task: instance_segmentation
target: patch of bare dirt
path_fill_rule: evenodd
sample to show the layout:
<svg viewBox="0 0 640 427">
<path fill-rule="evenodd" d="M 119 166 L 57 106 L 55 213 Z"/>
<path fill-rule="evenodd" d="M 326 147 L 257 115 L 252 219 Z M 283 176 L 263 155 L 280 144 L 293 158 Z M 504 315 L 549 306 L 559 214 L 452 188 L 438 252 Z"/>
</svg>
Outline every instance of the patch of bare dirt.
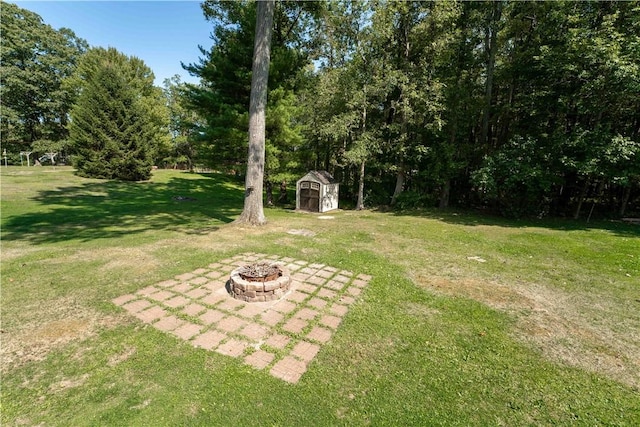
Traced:
<svg viewBox="0 0 640 427">
<path fill-rule="evenodd" d="M 72 388 L 78 387 L 82 385 L 89 378 L 89 374 L 82 374 L 84 375 L 74 378 L 65 378 L 57 382 L 50 385 L 49 391 L 53 393 L 58 393 L 66 390 Z"/>
<path fill-rule="evenodd" d="M 406 307 L 406 311 L 409 315 L 417 317 L 431 317 L 436 315 L 440 313 L 440 311 L 422 304 L 412 303 L 408 303 Z"/>
<path fill-rule="evenodd" d="M 115 366 L 127 360 L 137 352 L 137 349 L 134 347 L 126 347 L 123 352 L 116 354 L 112 355 L 107 361 L 107 365 L 111 367 Z"/>
<path fill-rule="evenodd" d="M 2 261 L 6 263 L 13 260 L 30 254 L 41 250 L 37 247 L 31 246 L 19 247 L 19 246 L 8 248 L 4 244 L 1 250 L 2 256 Z"/>
<path fill-rule="evenodd" d="M 73 341 L 82 340 L 96 335 L 99 330 L 114 327 L 125 322 L 126 318 L 122 316 L 107 316 L 77 303 L 72 298 L 62 298 L 43 304 L 37 304 L 25 307 L 26 312 L 32 313 L 30 320 L 12 328 L 3 329 L 0 351 L 0 372 L 5 372 L 29 362 L 44 360 L 51 350 L 64 346 Z"/>
<path fill-rule="evenodd" d="M 98 273 L 106 273 L 113 270 L 118 270 L 125 269 L 132 275 L 142 274 L 160 266 L 160 261 L 150 253 L 148 245 L 140 247 L 118 247 L 99 249 L 93 249 L 89 251 L 80 251 L 73 255 L 62 258 L 53 258 L 47 261 L 53 263 L 62 262 L 67 263 L 75 260 L 85 262 L 108 260 L 108 262 L 99 268 Z"/>
<path fill-rule="evenodd" d="M 606 300 L 593 301 L 584 296 L 578 296 L 540 285 L 522 284 L 507 285 L 471 279 L 452 280 L 444 277 L 419 275 L 415 279 L 418 284 L 439 293 L 450 295 L 462 295 L 479 301 L 493 308 L 508 312 L 517 319 L 517 335 L 551 359 L 598 373 L 604 374 L 636 389 L 640 388 L 640 329 L 631 318 L 628 325 L 614 324 L 613 316 L 607 316 L 608 311 L 613 309 Z"/>
</svg>

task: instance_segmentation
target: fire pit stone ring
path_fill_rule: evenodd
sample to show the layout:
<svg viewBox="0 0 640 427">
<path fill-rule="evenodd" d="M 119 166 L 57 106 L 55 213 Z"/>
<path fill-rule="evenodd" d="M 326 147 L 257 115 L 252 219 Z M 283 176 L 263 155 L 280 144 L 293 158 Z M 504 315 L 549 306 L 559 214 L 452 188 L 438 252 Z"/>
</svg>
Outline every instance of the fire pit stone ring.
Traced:
<svg viewBox="0 0 640 427">
<path fill-rule="evenodd" d="M 233 270 L 230 275 L 230 293 L 234 298 L 248 302 L 263 302 L 276 300 L 284 296 L 289 289 L 291 280 L 289 271 L 283 266 L 275 264 L 268 265 L 264 264 L 254 264 L 240 267 Z"/>
</svg>

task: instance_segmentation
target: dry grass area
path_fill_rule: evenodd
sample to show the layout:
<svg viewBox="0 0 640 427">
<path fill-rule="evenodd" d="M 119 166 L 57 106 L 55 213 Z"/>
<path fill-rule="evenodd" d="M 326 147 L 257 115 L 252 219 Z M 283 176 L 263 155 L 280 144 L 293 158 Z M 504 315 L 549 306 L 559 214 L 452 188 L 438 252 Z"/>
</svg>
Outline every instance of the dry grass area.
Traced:
<svg viewBox="0 0 640 427">
<path fill-rule="evenodd" d="M 452 280 L 444 277 L 418 275 L 415 279 L 416 283 L 432 291 L 452 296 L 462 296 L 474 299 L 493 308 L 506 312 L 516 319 L 517 329 L 513 332 L 516 337 L 529 343 L 552 360 L 600 373 L 633 387 L 640 388 L 640 330 L 631 328 L 621 328 L 616 319 L 607 316 L 607 311 L 619 308 L 607 305 L 615 303 L 602 300 L 596 301 L 541 285 L 523 284 L 507 285 L 473 279 Z M 594 310 L 594 303 L 599 306 Z"/>
<path fill-rule="evenodd" d="M 26 320 L 2 333 L 2 346 L 0 346 L 0 358 L 3 362 L 0 366 L 0 373 L 5 373 L 19 366 L 35 361 L 43 361 L 52 350 L 59 349 L 73 341 L 81 341 L 94 336 L 101 330 L 108 329 L 124 323 L 130 321 L 125 315 L 106 315 L 88 307 L 84 304 L 68 296 L 44 303 L 40 302 L 23 307 Z"/>
</svg>

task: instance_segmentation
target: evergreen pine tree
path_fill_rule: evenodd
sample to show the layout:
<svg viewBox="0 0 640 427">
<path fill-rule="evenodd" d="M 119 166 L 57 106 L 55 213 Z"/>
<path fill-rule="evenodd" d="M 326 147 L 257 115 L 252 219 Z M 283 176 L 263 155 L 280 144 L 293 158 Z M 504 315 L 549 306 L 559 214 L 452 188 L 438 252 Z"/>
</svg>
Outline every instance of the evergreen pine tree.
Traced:
<svg viewBox="0 0 640 427">
<path fill-rule="evenodd" d="M 80 67 L 82 75 L 78 80 L 81 91 L 78 100 L 71 113 L 70 137 L 74 158 L 74 164 L 79 174 L 87 177 L 136 181 L 149 179 L 158 144 L 167 138 L 168 115 L 159 90 L 151 85 L 151 80 L 139 77 L 150 74 L 148 67 L 140 73 L 141 61 L 134 58 L 128 58 L 114 50 L 97 49 L 97 53 L 92 53 L 84 62 L 85 67 Z"/>
</svg>

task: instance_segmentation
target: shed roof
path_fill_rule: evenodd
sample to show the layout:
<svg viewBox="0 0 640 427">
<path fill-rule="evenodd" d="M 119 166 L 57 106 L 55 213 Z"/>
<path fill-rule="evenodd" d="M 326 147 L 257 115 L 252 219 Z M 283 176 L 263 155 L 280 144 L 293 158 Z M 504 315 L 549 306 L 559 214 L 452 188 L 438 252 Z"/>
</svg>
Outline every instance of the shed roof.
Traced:
<svg viewBox="0 0 640 427">
<path fill-rule="evenodd" d="M 313 178 L 319 182 L 326 185 L 330 184 L 334 184 L 338 183 L 332 176 L 329 172 L 325 171 L 311 171 L 301 179 L 304 179 L 308 177 L 312 177 Z"/>
</svg>

